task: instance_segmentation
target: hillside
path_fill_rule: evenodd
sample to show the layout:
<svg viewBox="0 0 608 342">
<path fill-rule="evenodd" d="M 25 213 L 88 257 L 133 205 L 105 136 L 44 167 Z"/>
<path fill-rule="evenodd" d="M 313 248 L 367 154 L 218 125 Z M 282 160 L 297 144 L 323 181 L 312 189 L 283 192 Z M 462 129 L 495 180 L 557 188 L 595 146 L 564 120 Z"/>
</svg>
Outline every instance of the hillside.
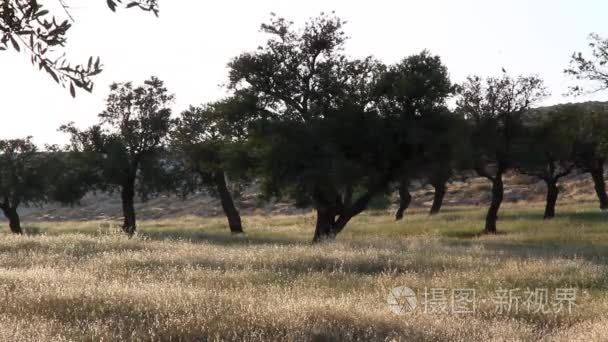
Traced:
<svg viewBox="0 0 608 342">
<path fill-rule="evenodd" d="M 90 194 L 84 198 L 79 206 L 69 207 L 48 204 L 43 207 L 21 208 L 20 212 L 24 221 L 75 220 L 108 219 L 118 219 L 121 215 L 121 203 L 118 195 Z M 138 201 L 136 206 L 139 219 L 154 219 L 186 216 L 213 217 L 223 215 L 220 205 L 218 200 L 204 193 L 200 193 L 185 199 L 168 196 L 158 197 L 144 203 Z M 449 184 L 444 206 L 484 206 L 489 203 L 490 183 L 482 178 L 472 178 L 464 182 L 454 181 Z M 544 183 L 533 178 L 510 173 L 505 179 L 505 203 L 528 202 L 542 204 L 545 194 Z M 299 214 L 311 211 L 306 209 L 297 209 L 287 202 L 263 203 L 259 201 L 255 189 L 249 189 L 237 202 L 243 215 Z M 561 186 L 560 203 L 569 203 L 592 202 L 596 200 L 592 182 L 588 175 L 573 175 L 564 179 Z M 412 208 L 423 208 L 430 207 L 433 196 L 433 187 L 413 182 L 411 189 L 413 197 Z M 397 196 L 393 195 L 393 207 L 397 201 Z"/>
</svg>

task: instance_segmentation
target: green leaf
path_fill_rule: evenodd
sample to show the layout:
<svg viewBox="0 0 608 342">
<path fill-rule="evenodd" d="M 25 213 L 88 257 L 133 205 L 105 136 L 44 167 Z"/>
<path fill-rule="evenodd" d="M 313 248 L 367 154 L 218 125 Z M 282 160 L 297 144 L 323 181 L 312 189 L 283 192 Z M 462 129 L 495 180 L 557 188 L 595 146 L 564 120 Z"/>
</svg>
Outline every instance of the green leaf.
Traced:
<svg viewBox="0 0 608 342">
<path fill-rule="evenodd" d="M 50 12 L 47 10 L 42 10 L 36 13 L 36 17 L 40 17 L 48 14 Z"/>
<path fill-rule="evenodd" d="M 11 34 L 9 37 L 13 46 L 14 49 L 18 52 L 20 52 L 20 47 L 18 43 Z"/>
<path fill-rule="evenodd" d="M 107 4 L 111 11 L 112 10 L 114 13 L 116 10 L 116 2 L 115 4 L 114 0 L 107 0 Z"/>
<path fill-rule="evenodd" d="M 48 65 L 41 63 L 41 67 L 44 67 L 45 71 L 50 74 L 55 81 L 56 81 L 59 85 L 60 81 L 57 75 Z"/>
</svg>

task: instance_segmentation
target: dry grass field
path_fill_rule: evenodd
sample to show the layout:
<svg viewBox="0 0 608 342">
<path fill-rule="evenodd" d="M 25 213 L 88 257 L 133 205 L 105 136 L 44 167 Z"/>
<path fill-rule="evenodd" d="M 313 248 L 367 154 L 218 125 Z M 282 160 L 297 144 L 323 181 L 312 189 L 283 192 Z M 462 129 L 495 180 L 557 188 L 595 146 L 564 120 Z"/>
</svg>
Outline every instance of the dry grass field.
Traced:
<svg viewBox="0 0 608 342">
<path fill-rule="evenodd" d="M 266 341 L 270 340 L 291 341 L 604 341 L 608 336 L 608 214 L 599 213 L 593 205 L 559 207 L 559 218 L 544 223 L 540 207 L 505 206 L 498 228 L 504 233 L 497 236 L 477 236 L 482 226 L 483 210 L 474 208 L 447 209 L 440 216 L 429 218 L 425 213 L 414 211 L 403 222 L 395 223 L 389 213 L 366 214 L 356 219 L 334 243 L 314 246 L 309 243 L 314 221 L 313 215 L 245 217 L 246 237 L 232 237 L 227 233 L 223 219 L 184 218 L 141 222 L 139 236 L 130 240 L 115 232 L 107 222 L 39 222 L 25 225 L 30 235 L 19 237 L 4 235 L 0 237 L 0 341 Z M 570 313 L 552 306 L 547 312 L 526 311 L 523 297 L 517 311 L 499 312 L 495 301 L 501 289 L 548 289 L 550 301 L 559 288 L 577 288 L 575 305 Z M 475 313 L 433 312 L 422 307 L 424 289 L 475 289 Z M 418 308 L 400 316 L 392 312 L 386 301 L 391 289 L 399 286 L 407 286 L 418 292 Z"/>
</svg>

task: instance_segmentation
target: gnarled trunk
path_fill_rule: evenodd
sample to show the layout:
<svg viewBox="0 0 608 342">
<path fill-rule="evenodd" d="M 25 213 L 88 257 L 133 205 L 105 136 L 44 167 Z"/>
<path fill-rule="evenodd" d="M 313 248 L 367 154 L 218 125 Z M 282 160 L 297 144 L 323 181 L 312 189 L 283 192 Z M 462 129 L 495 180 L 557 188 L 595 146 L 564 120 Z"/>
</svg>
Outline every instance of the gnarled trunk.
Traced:
<svg viewBox="0 0 608 342">
<path fill-rule="evenodd" d="M 604 170 L 602 166 L 596 169 L 595 169 L 590 172 L 594 183 L 594 187 L 600 203 L 600 210 L 608 210 L 608 196 L 606 192 L 606 187 L 604 177 Z"/>
<path fill-rule="evenodd" d="M 382 188 L 378 186 L 371 189 L 353 201 L 352 194 L 352 189 L 345 191 L 344 198 L 336 192 L 332 191 L 324 192 L 320 187 L 316 187 L 313 193 L 317 214 L 317 219 L 313 243 L 335 240 L 336 236 L 342 231 L 351 219 L 365 210 L 371 200 Z M 327 193 L 332 194 L 327 197 Z M 329 201 L 328 198 L 334 198 Z"/>
<path fill-rule="evenodd" d="M 399 195 L 399 207 L 395 215 L 395 219 L 398 221 L 403 219 L 405 211 L 406 211 L 411 203 L 412 197 L 409 191 L 409 180 L 402 180 L 399 185 L 398 191 Z"/>
<path fill-rule="evenodd" d="M 14 234 L 23 234 L 23 233 L 20 222 L 20 218 L 17 211 L 17 208 L 8 206 L 3 206 L 2 210 L 5 216 L 9 221 L 9 225 L 10 231 Z"/>
<path fill-rule="evenodd" d="M 134 179 L 133 181 L 129 181 L 123 185 L 121 192 L 121 197 L 123 213 L 124 219 L 122 229 L 125 233 L 131 237 L 135 234 L 136 228 L 136 218 L 134 204 L 135 191 L 134 186 Z"/>
<path fill-rule="evenodd" d="M 322 206 L 317 206 L 316 210 L 317 214 L 315 232 L 313 240 L 314 243 L 322 242 L 327 241 L 334 241 L 338 233 L 336 229 L 335 222 L 336 215 L 335 211 L 328 207 Z"/>
<path fill-rule="evenodd" d="M 484 233 L 489 234 L 496 234 L 497 232 L 496 224 L 498 217 L 498 213 L 503 199 L 504 193 L 504 187 L 502 178 L 502 174 L 499 173 L 492 181 L 492 196 L 491 203 L 489 209 L 487 213 L 485 226 Z"/>
<path fill-rule="evenodd" d="M 437 183 L 431 184 L 434 188 L 435 189 L 433 202 L 430 211 L 430 215 L 435 215 L 439 213 L 442 206 L 443 202 L 446 192 L 446 183 L 444 182 L 439 182 L 441 183 Z"/>
<path fill-rule="evenodd" d="M 544 220 L 552 219 L 555 215 L 555 208 L 559 193 L 559 189 L 555 180 L 545 180 L 547 187 L 546 205 L 544 215 Z"/>
<path fill-rule="evenodd" d="M 219 171 L 214 173 L 214 177 L 216 188 L 220 197 L 221 204 L 224 212 L 227 218 L 230 230 L 232 234 L 239 234 L 243 233 L 241 218 L 239 213 L 234 204 L 232 196 L 227 186 L 225 175 L 223 171 Z"/>
</svg>

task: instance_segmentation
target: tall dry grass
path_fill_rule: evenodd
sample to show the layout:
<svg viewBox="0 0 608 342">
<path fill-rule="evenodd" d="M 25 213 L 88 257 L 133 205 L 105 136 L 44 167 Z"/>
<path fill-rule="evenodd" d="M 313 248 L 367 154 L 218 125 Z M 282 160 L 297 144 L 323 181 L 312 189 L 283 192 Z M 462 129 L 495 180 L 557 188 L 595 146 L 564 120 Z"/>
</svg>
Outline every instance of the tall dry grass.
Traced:
<svg viewBox="0 0 608 342">
<path fill-rule="evenodd" d="M 608 337 L 608 223 L 608 218 L 589 207 L 562 207 L 562 216 L 551 222 L 542 222 L 540 208 L 506 208 L 499 226 L 505 234 L 493 237 L 476 235 L 482 225 L 483 211 L 475 209 L 450 209 L 433 219 L 417 211 L 402 222 L 396 224 L 388 213 L 367 214 L 356 219 L 336 243 L 314 246 L 309 244 L 313 216 L 245 217 L 247 237 L 233 237 L 227 233 L 222 219 L 185 218 L 177 220 L 143 222 L 139 236 L 131 240 L 116 234 L 106 222 L 35 223 L 28 228 L 32 235 L 21 237 L 5 235 L 0 238 L 0 339 L 6 341 L 196 341 L 303 341 L 536 341 L 602 341 Z M 480 301 L 476 313 L 463 315 L 425 313 L 419 309 L 401 316 L 394 314 L 385 302 L 389 291 L 396 286 L 407 286 L 419 291 L 427 287 L 474 288 Z M 578 289 L 577 304 L 572 313 L 497 313 L 489 300 L 499 288 L 555 288 L 574 287 Z"/>
</svg>

